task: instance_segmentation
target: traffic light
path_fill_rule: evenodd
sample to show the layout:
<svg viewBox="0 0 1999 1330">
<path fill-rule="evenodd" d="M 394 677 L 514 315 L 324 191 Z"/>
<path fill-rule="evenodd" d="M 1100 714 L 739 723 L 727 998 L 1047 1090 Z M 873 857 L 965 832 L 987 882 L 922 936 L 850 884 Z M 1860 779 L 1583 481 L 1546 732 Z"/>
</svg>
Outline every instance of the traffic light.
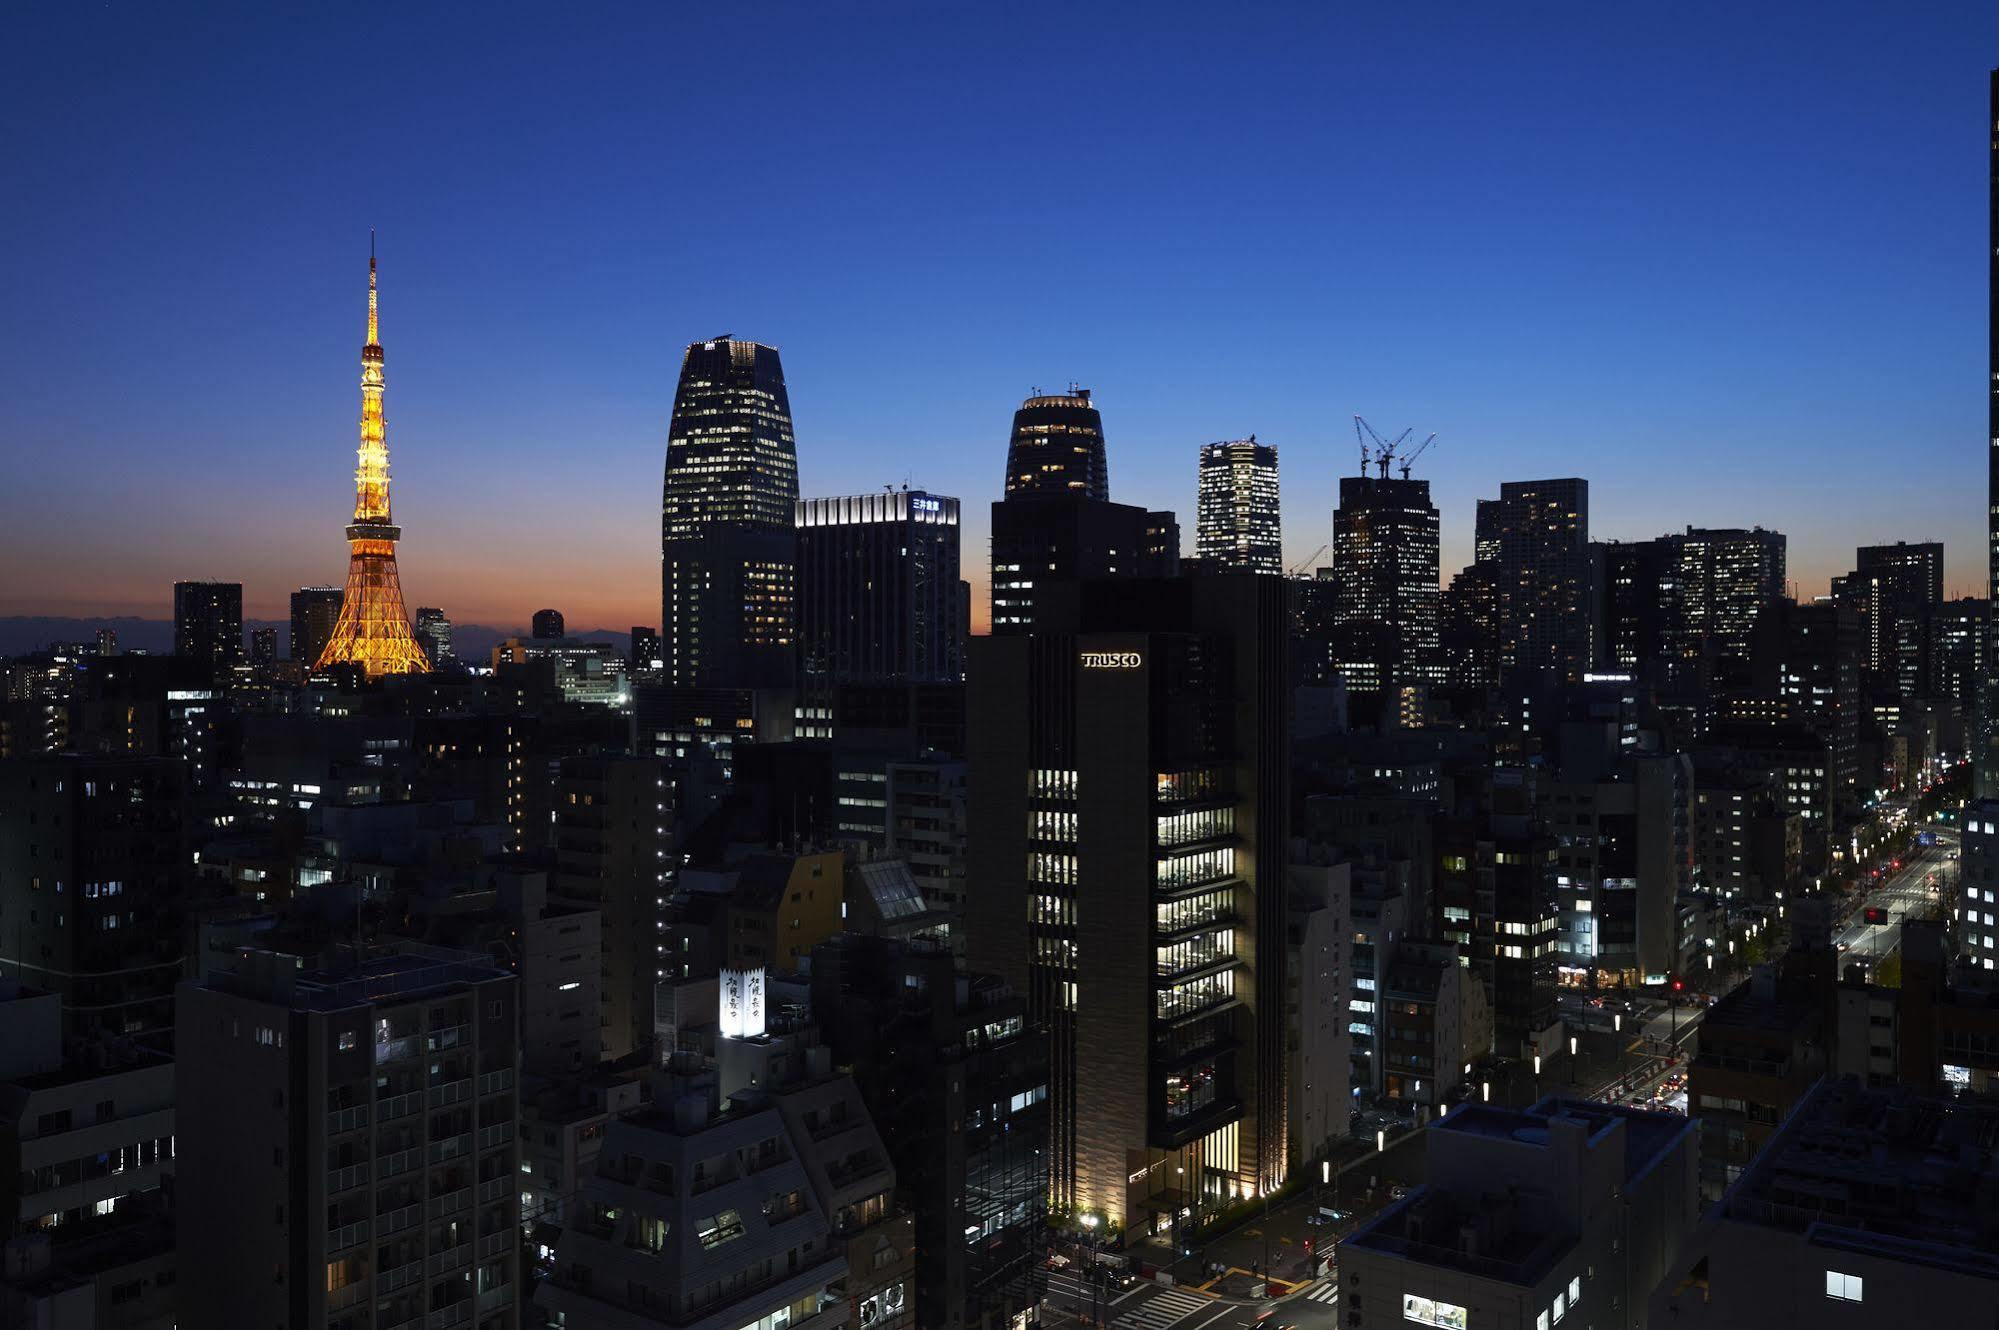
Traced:
<svg viewBox="0 0 1999 1330">
<path fill-rule="evenodd" d="M 1308 1235 L 1303 1242 L 1303 1246 L 1304 1254 L 1308 1257 L 1312 1256 L 1314 1251 L 1314 1239 Z"/>
<path fill-rule="evenodd" d="M 1679 992 L 1683 990 L 1683 982 L 1677 977 L 1672 980 L 1671 988 L 1675 992 Z"/>
</svg>

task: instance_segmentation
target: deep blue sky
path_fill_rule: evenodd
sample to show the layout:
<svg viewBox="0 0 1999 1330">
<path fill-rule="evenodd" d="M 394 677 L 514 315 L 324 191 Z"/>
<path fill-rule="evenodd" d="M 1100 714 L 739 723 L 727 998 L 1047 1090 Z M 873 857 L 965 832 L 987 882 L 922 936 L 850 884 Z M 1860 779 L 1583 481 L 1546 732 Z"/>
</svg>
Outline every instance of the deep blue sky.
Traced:
<svg viewBox="0 0 1999 1330">
<path fill-rule="evenodd" d="M 658 481 L 678 354 L 686 341 L 730 331 L 783 349 L 806 494 L 854 492 L 905 479 L 968 501 L 967 573 L 983 586 L 985 506 L 997 493 L 1010 412 L 1031 386 L 1091 385 L 1105 409 L 1114 498 L 1179 509 L 1190 531 L 1196 445 L 1252 432 L 1281 448 L 1287 548 L 1301 559 L 1328 537 L 1336 477 L 1353 466 L 1351 414 L 1441 437 L 1423 463 L 1444 513 L 1446 573 L 1468 559 L 1473 501 L 1510 477 L 1587 475 L 1597 535 L 1635 539 L 1687 524 L 1769 524 L 1787 532 L 1801 592 L 1818 593 L 1861 541 L 1944 538 L 1953 593 L 1982 584 L 1987 70 L 1999 60 L 1999 5 L 1668 5 L 1482 6 L 875 4 L 307 7 L 41 4 L 13 17 L 0 70 L 0 227 L 10 295 L 0 330 L 0 430 L 13 493 L 0 534 L 0 612 L 167 613 L 175 576 L 240 577 L 251 614 L 278 614 L 291 587 L 343 575 L 368 227 L 380 228 L 389 424 L 407 596 L 471 622 L 519 623 L 545 603 L 592 627 L 656 620 Z"/>
</svg>

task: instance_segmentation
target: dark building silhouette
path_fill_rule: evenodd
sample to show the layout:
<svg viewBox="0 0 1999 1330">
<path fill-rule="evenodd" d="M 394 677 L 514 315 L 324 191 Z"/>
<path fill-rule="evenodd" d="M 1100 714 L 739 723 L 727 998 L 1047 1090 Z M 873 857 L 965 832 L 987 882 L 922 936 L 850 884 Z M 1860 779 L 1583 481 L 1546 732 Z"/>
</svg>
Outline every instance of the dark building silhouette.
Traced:
<svg viewBox="0 0 1999 1330">
<path fill-rule="evenodd" d="M 1858 547 L 1854 571 L 1846 581 L 1845 591 L 1865 616 L 1865 664 L 1875 680 L 1905 697 L 1924 696 L 1929 671 L 1924 656 L 1926 618 L 1943 600 L 1943 547 L 1941 542 L 1900 543 Z"/>
<path fill-rule="evenodd" d="M 181 581 L 174 584 L 174 654 L 203 662 L 215 674 L 225 674 L 244 661 L 241 583 Z"/>
<path fill-rule="evenodd" d="M 531 638 L 542 640 L 559 639 L 565 636 L 565 624 L 564 617 L 560 611 L 552 608 L 536 610 L 531 619 Z"/>
<path fill-rule="evenodd" d="M 311 668 L 323 653 L 339 618 L 344 596 L 343 588 L 330 586 L 303 587 L 292 593 L 290 604 L 291 625 L 288 646 L 289 659 Z"/>
<path fill-rule="evenodd" d="M 801 682 L 807 689 L 862 682 L 957 682 L 963 679 L 964 591 L 959 575 L 959 501 L 919 491 L 903 490 L 847 497 L 802 500 L 797 506 L 799 631 Z"/>
<path fill-rule="evenodd" d="M 667 682 L 677 687 L 786 688 L 792 683 L 795 633 L 795 505 L 798 498 L 794 430 L 779 355 L 773 347 L 725 337 L 689 345 L 682 367 L 670 426 L 662 505 L 663 597 L 661 627 Z"/>
<path fill-rule="evenodd" d="M 1498 500 L 1478 500 L 1475 533 L 1475 559 L 1490 581 L 1494 659 L 1501 677 L 1517 671 L 1534 671 L 1573 682 L 1592 664 L 1590 601 L 1589 493 L 1587 479 L 1565 478 L 1502 483 Z"/>
<path fill-rule="evenodd" d="M 1038 621 L 1038 609 L 1051 585 L 1081 579 L 1172 575 L 1179 570 L 1179 530 L 1175 514 L 1109 502 L 1101 415 L 1084 389 L 1066 396 L 1031 396 L 1016 414 L 1010 446 L 1005 499 L 992 505 L 990 632 L 1000 635 L 1031 631 Z"/>
<path fill-rule="evenodd" d="M 267 627 L 252 630 L 250 636 L 250 664 L 259 670 L 267 670 L 276 662 L 276 629 Z"/>
<path fill-rule="evenodd" d="M 185 766 L 176 758 L 53 754 L 0 761 L 0 929 L 0 975 L 61 994 L 65 1036 L 73 1038 L 160 1034 L 172 1029 L 172 995 L 183 965 L 182 910 L 191 872 L 188 839 L 192 824 Z"/>
<path fill-rule="evenodd" d="M 661 643 L 657 630 L 649 626 L 633 625 L 630 631 L 630 666 L 635 677 L 661 667 Z"/>
<path fill-rule="evenodd" d="M 1342 477 L 1334 525 L 1332 577 L 1335 609 L 1335 663 L 1351 692 L 1378 692 L 1403 684 L 1435 681 L 1440 675 L 1439 512 L 1431 501 L 1429 481 L 1364 476 Z"/>
<path fill-rule="evenodd" d="M 915 1297 L 917 1325 L 944 1330 L 1004 1330 L 1040 1300 L 1048 1181 L 1048 1047 L 1045 1031 L 1027 1019 L 1025 997 L 991 975 L 955 973 L 948 949 L 847 933 L 814 947 L 811 972 L 812 1011 L 838 1064 L 850 1067 L 912 1205 L 918 1232 L 934 1236 L 918 1244 Z"/>
<path fill-rule="evenodd" d="M 1286 1024 L 1287 630 L 1284 580 L 1273 576 L 1226 576 L 1067 582 L 1050 591 L 1037 632 L 973 640 L 969 671 L 967 908 L 968 962 L 1026 994 L 1029 1018 L 1050 1030 L 1051 1202 L 1149 1230 L 1160 1218 L 1282 1182 L 1286 1164 Z"/>
<path fill-rule="evenodd" d="M 1006 495 L 1068 496 L 1099 500 L 1109 499 L 1106 450 L 1101 414 L 1091 401 L 1089 389 L 1073 389 L 1069 394 L 1031 395 L 1015 413 L 1009 444 L 1004 490 Z"/>
</svg>

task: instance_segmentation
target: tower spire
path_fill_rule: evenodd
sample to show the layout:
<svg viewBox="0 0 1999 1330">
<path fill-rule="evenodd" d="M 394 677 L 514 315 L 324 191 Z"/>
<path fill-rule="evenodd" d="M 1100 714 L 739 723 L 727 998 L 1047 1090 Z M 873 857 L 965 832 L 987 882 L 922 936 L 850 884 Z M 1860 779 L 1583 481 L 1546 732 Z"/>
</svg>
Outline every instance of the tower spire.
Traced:
<svg viewBox="0 0 1999 1330">
<path fill-rule="evenodd" d="M 340 617 L 315 669 L 337 664 L 359 664 L 370 677 L 386 673 L 427 672 L 431 664 L 414 638 L 402 600 L 395 551 L 401 532 L 392 519 L 389 496 L 389 457 L 385 439 L 383 352 L 378 340 L 377 270 L 374 235 L 371 229 L 368 298 L 368 339 L 361 353 L 362 408 L 357 455 L 355 508 L 346 532 L 350 547 L 350 565 Z"/>
</svg>

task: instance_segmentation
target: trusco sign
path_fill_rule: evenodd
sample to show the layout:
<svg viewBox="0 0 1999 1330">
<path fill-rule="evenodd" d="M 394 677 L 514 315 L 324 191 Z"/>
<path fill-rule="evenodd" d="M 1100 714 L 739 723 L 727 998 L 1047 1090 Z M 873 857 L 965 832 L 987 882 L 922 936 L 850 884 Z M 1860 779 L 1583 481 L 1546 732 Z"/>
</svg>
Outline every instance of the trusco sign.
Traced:
<svg viewBox="0 0 1999 1330">
<path fill-rule="evenodd" d="M 1134 651 L 1121 651 L 1119 652 L 1080 652 L 1080 664 L 1084 669 L 1137 669 L 1143 665 L 1141 653 Z"/>
</svg>

